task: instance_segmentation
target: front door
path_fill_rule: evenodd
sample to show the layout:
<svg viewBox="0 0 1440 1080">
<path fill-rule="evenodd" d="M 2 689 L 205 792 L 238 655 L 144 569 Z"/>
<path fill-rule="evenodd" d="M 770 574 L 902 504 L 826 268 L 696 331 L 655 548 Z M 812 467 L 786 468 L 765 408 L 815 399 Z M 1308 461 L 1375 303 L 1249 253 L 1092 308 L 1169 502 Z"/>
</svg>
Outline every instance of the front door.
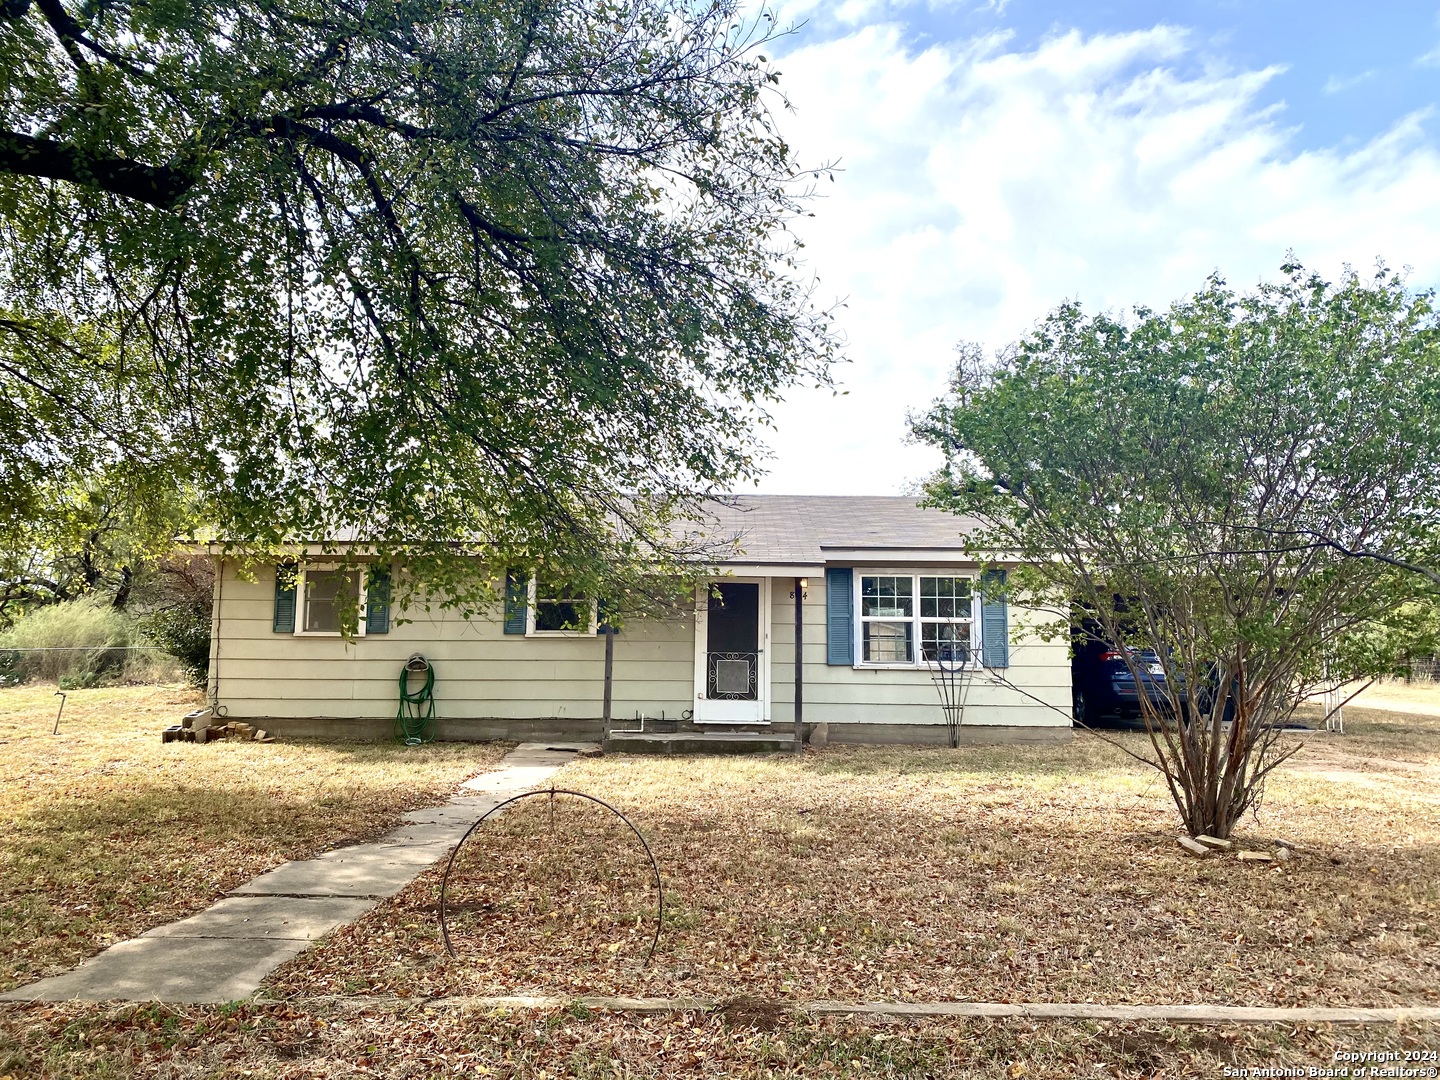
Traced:
<svg viewBox="0 0 1440 1080">
<path fill-rule="evenodd" d="M 725 580 L 701 589 L 697 609 L 696 720 L 700 722 L 755 723 L 768 721 L 768 666 L 764 651 L 768 633 L 766 581 Z"/>
</svg>

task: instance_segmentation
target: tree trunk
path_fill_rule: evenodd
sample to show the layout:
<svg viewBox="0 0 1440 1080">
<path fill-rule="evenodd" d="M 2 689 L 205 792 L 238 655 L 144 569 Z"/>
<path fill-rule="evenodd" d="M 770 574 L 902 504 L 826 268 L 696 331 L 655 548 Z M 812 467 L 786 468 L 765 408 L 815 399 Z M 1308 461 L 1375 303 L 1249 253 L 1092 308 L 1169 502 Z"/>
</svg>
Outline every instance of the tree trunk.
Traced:
<svg viewBox="0 0 1440 1080">
<path fill-rule="evenodd" d="M 118 585 L 112 601 L 112 608 L 121 611 L 125 610 L 133 588 L 133 572 L 129 566 L 122 566 L 120 570 L 120 576 Z"/>
</svg>

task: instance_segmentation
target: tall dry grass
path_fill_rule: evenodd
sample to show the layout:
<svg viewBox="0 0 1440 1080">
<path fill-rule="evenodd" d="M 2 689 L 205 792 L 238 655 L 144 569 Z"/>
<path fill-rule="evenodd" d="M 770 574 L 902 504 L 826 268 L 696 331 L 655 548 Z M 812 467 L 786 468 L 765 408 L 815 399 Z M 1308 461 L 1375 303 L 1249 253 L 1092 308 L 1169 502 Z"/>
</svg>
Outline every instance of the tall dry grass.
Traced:
<svg viewBox="0 0 1440 1080">
<path fill-rule="evenodd" d="M 107 682 L 160 683 L 176 681 L 180 676 L 179 663 L 165 651 L 150 646 L 141 636 L 135 619 L 100 600 L 87 598 L 71 602 L 42 607 L 25 614 L 0 640 L 9 682 L 41 681 L 57 683 L 65 687 L 91 687 Z"/>
</svg>

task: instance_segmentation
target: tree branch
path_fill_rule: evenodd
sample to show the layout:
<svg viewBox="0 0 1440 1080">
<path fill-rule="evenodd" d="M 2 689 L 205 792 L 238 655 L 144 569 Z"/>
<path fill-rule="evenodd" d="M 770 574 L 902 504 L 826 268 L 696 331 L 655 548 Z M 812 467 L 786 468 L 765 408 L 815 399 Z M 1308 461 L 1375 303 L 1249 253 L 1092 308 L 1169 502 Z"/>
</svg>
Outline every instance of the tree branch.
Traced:
<svg viewBox="0 0 1440 1080">
<path fill-rule="evenodd" d="M 1440 572 L 1383 553 L 1360 548 L 1348 547 L 1331 537 L 1314 530 L 1300 528 L 1290 529 L 1258 525 L 1247 525 L 1235 523 L 1234 528 L 1274 535 L 1309 536 L 1315 543 L 1291 548 L 1280 549 L 1276 552 L 1265 550 L 1254 552 L 1241 552 L 1241 554 L 1266 554 L 1305 550 L 1318 547 L 1332 549 L 1348 557 L 1375 560 L 1390 566 L 1420 575 L 1440 587 Z M 1217 523 L 1204 521 L 1191 524 L 1212 525 Z"/>
<path fill-rule="evenodd" d="M 171 167 L 148 165 L 125 158 L 100 154 L 69 144 L 40 139 L 12 131 L 0 130 L 0 171 L 70 182 L 138 201 L 165 210 L 172 209 L 196 181 L 193 175 Z"/>
<path fill-rule="evenodd" d="M 495 224 L 480 214 L 477 208 L 458 193 L 454 196 L 462 214 L 470 226 L 496 240 L 529 248 L 533 242 L 533 238 Z"/>
</svg>

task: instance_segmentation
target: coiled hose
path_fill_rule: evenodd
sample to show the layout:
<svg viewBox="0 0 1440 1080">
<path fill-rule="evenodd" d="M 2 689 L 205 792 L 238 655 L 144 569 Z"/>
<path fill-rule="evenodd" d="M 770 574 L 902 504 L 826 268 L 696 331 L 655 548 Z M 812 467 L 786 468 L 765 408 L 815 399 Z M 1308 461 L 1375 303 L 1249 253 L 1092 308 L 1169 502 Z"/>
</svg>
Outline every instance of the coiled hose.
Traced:
<svg viewBox="0 0 1440 1080">
<path fill-rule="evenodd" d="M 436 717 L 434 695 L 435 674 L 433 666 L 422 654 L 413 654 L 402 668 L 399 678 L 399 704 L 395 724 L 396 741 L 408 746 L 415 746 L 433 740 Z M 410 690 L 411 675 L 424 674 L 424 684 L 417 690 Z"/>
</svg>

